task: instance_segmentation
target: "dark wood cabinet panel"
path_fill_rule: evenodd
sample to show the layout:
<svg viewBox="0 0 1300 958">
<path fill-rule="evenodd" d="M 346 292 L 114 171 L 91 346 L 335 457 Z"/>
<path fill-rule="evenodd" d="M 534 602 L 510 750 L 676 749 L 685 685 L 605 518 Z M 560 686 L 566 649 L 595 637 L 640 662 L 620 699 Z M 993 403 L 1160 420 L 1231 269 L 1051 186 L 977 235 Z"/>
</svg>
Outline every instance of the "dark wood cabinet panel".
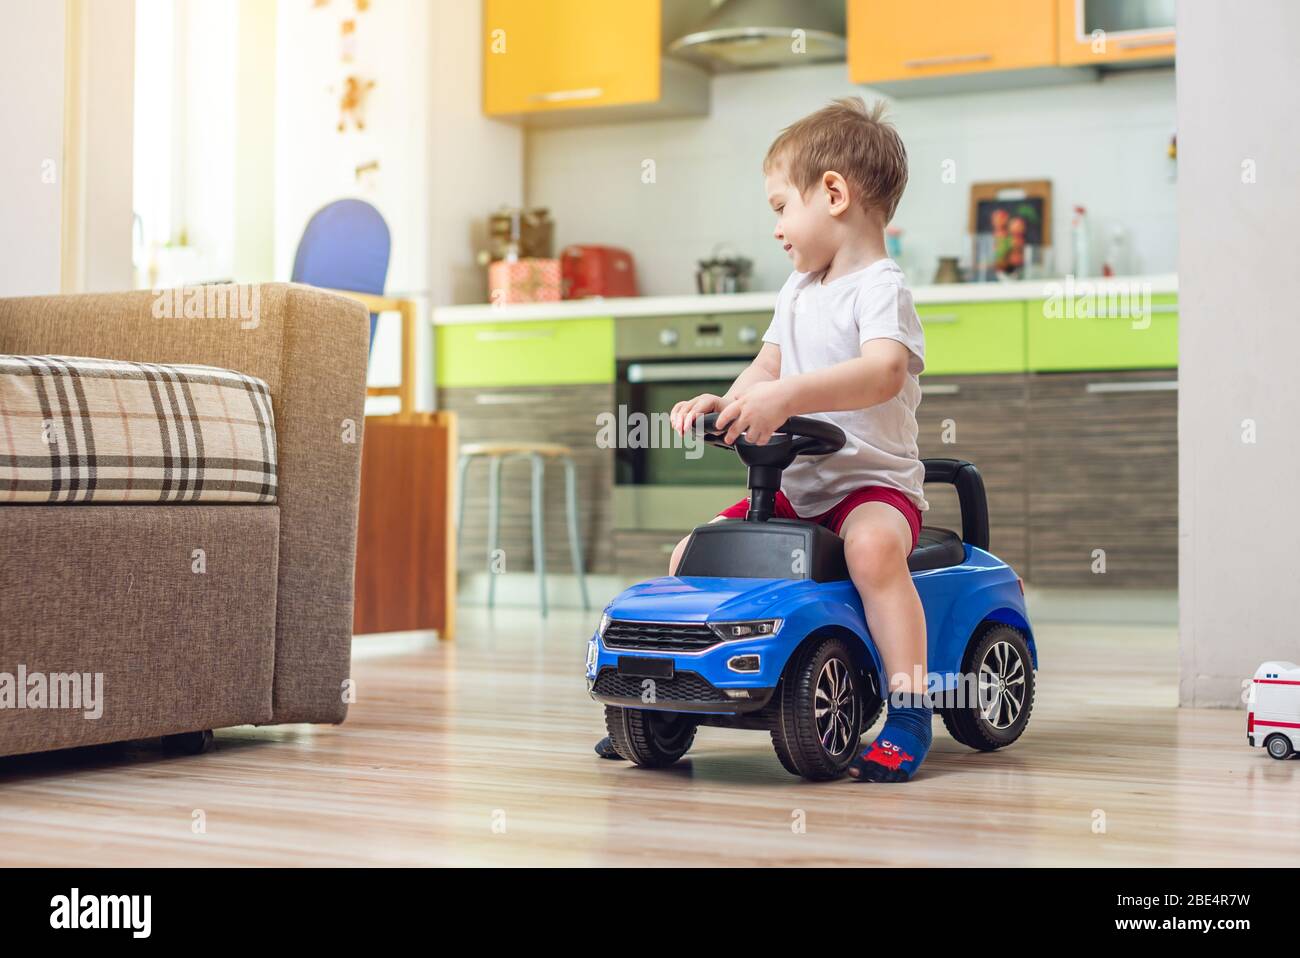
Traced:
<svg viewBox="0 0 1300 958">
<path fill-rule="evenodd" d="M 1033 582 L 1042 586 L 1168 588 L 1177 585 L 1177 395 L 1174 369 L 1104 373 L 1041 373 L 1029 377 L 1030 562 Z M 1094 572 L 1095 550 L 1104 550 L 1105 574 Z"/>
<path fill-rule="evenodd" d="M 596 414 L 613 409 L 614 397 L 612 383 L 557 386 L 485 388 L 475 387 L 439 388 L 438 407 L 458 414 L 459 443 L 520 440 L 562 443 L 571 447 L 577 472 L 579 527 L 587 572 L 612 573 L 613 450 L 597 448 Z M 530 467 L 526 458 L 503 462 L 501 484 L 500 539 L 508 572 L 533 570 Z M 457 564 L 461 572 L 486 569 L 487 557 L 488 463 L 482 458 L 471 463 L 466 483 L 465 522 Z M 547 572 L 563 575 L 571 571 L 564 496 L 564 470 L 558 463 L 548 462 L 545 481 L 545 535 Z"/>
<path fill-rule="evenodd" d="M 1019 374 L 1003 375 L 927 376 L 923 379 L 923 397 L 918 410 L 918 446 L 922 458 L 954 458 L 972 461 L 982 473 L 989 502 L 991 551 L 1012 566 L 1026 580 L 1032 572 L 1028 548 L 1028 483 L 1026 475 L 1026 377 Z M 923 516 L 923 524 L 961 531 L 960 515 L 955 490 L 950 486 L 927 484 L 925 491 L 930 508 Z"/>
</svg>

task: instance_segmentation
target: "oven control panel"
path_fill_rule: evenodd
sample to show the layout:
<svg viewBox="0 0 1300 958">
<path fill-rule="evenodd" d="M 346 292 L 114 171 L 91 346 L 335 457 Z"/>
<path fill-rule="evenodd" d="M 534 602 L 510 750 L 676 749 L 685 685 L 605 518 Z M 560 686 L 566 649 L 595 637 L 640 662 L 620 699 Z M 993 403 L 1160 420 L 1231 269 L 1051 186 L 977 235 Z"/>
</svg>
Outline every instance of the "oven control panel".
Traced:
<svg viewBox="0 0 1300 958">
<path fill-rule="evenodd" d="M 735 313 L 731 314 L 669 316 L 663 317 L 623 317 L 615 322 L 616 357 L 620 359 L 683 357 L 753 357 L 761 347 L 761 338 L 771 321 L 770 313 Z"/>
</svg>

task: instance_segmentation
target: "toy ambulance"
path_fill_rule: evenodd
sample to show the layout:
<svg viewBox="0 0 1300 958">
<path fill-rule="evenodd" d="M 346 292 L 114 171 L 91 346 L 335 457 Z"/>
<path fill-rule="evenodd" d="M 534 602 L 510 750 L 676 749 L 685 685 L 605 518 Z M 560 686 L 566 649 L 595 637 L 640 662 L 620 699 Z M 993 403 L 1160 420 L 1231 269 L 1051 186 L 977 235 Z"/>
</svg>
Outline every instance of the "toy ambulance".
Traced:
<svg viewBox="0 0 1300 958">
<path fill-rule="evenodd" d="M 1247 735 L 1250 746 L 1263 746 L 1273 759 L 1288 759 L 1300 749 L 1300 667 L 1291 662 L 1271 661 L 1260 665 L 1254 677 L 1252 692 L 1248 705 Z"/>
</svg>

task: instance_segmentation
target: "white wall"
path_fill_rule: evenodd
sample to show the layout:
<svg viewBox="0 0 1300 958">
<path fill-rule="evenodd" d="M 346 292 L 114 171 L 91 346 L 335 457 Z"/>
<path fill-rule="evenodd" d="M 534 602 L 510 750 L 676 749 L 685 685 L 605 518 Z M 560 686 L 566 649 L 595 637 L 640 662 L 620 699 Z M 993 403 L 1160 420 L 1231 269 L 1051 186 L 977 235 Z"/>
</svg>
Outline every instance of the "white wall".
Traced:
<svg viewBox="0 0 1300 958">
<path fill-rule="evenodd" d="M 475 263 L 473 254 L 487 246 L 487 216 L 502 204 L 522 205 L 524 186 L 524 134 L 519 126 L 487 118 L 482 114 L 481 83 L 482 72 L 481 3 L 466 3 L 461 0 L 435 0 L 428 54 L 431 63 L 429 126 L 429 277 L 432 302 L 437 305 L 484 301 L 486 283 L 482 268 Z"/>
<path fill-rule="evenodd" d="M 84 108 L 79 160 L 83 171 L 83 191 L 80 196 L 79 275 L 64 286 L 79 291 L 107 292 L 129 290 L 135 286 L 132 256 L 133 196 L 134 0 L 77 0 L 83 12 L 81 95 Z"/>
<path fill-rule="evenodd" d="M 0 102 L 0 128 L 5 131 L 4 148 L 0 150 L 0 251 L 0 296 L 54 294 L 60 290 L 65 20 L 65 4 L 46 0 L 5 0 L 0 7 L 0 88 L 6 92 Z"/>
<path fill-rule="evenodd" d="M 277 3 L 273 0 L 239 0 L 239 56 L 235 95 L 236 125 L 234 171 L 234 236 L 233 275 L 241 282 L 264 282 L 275 277 L 275 248 L 274 217 L 276 121 L 275 74 Z"/>
<path fill-rule="evenodd" d="M 385 218 L 393 241 L 386 287 L 391 293 L 425 295 L 427 263 L 427 157 L 425 135 L 429 99 L 427 38 L 430 5 L 420 0 L 395 0 L 374 4 L 360 14 L 352 3 L 314 7 L 312 0 L 278 0 L 276 34 L 274 244 L 275 276 L 288 281 L 297 245 L 312 214 L 336 199 L 355 197 L 371 202 Z M 377 384 L 394 383 L 400 378 L 400 341 L 394 318 L 382 321 L 371 367 L 371 381 Z M 364 130 L 338 131 L 340 101 L 344 80 L 351 73 L 376 81 L 366 103 Z M 341 63 L 341 21 L 356 19 L 355 62 Z M 357 167 L 377 161 L 378 172 L 358 178 Z"/>
<path fill-rule="evenodd" d="M 387 283 L 395 291 L 423 289 L 426 264 L 425 240 L 426 114 L 428 103 L 428 3 L 421 0 L 388 0 L 358 14 L 352 3 L 315 7 L 312 0 L 278 0 L 276 43 L 276 99 L 275 272 L 282 280 L 289 277 L 297 244 L 309 219 L 319 208 L 336 199 L 355 196 L 373 203 L 386 218 L 394 239 Z M 350 72 L 376 80 L 368 99 L 364 131 L 337 129 L 343 81 Z M 345 17 L 357 20 L 356 61 L 346 65 L 340 62 L 340 23 Z M 374 160 L 380 165 L 376 175 L 358 181 L 356 168 Z"/>
<path fill-rule="evenodd" d="M 454 0 L 387 0 L 358 15 L 351 4 L 313 8 L 311 0 L 278 0 L 276 84 L 275 272 L 287 280 L 298 241 L 309 217 L 327 202 L 352 195 L 368 200 L 383 214 L 393 235 L 388 291 L 415 297 L 426 306 L 482 300 L 483 294 L 473 253 L 485 245 L 486 215 L 500 204 L 522 202 L 523 136 L 519 128 L 483 118 L 480 105 L 481 67 L 480 4 Z M 377 82 L 369 97 L 365 132 L 337 132 L 339 89 L 350 69 Z M 371 368 L 372 383 L 396 382 L 399 367 L 396 323 L 381 324 Z M 432 408 L 431 332 L 423 322 L 418 331 L 417 401 L 422 408 Z M 339 21 L 345 14 L 357 18 L 357 61 L 346 69 L 339 61 Z M 379 173 L 357 180 L 356 166 L 377 160 Z"/>
<path fill-rule="evenodd" d="M 178 96 L 172 149 L 175 153 L 180 214 L 175 228 L 184 228 L 190 249 L 173 276 L 162 284 L 213 282 L 248 279 L 235 273 L 236 229 L 236 170 L 239 122 L 238 101 L 238 75 L 242 55 L 240 5 L 237 0 L 173 0 L 180 26 L 176 48 Z M 253 153 L 268 162 L 272 155 L 268 149 Z"/>
<path fill-rule="evenodd" d="M 1297 592 L 1295 549 L 1300 530 L 1300 441 L 1296 437 L 1300 415 L 1300 326 L 1295 311 L 1300 299 L 1296 238 L 1300 215 L 1300 64 L 1295 43 L 1300 35 L 1300 6 L 1291 0 L 1255 0 L 1245 18 L 1239 6 L 1207 0 L 1180 0 L 1178 11 L 1180 362 L 1179 377 L 1180 701 L 1187 706 L 1237 706 L 1243 680 L 1268 658 L 1300 661 L 1300 636 L 1294 604 Z M 1245 420 L 1254 421 L 1255 442 L 1246 442 Z"/>
<path fill-rule="evenodd" d="M 721 241 L 755 260 L 755 289 L 777 289 L 789 273 L 789 262 L 771 237 L 773 218 L 762 192 L 761 160 L 781 128 L 838 96 L 857 94 L 876 99 L 874 92 L 849 84 L 843 63 L 714 78 L 712 114 L 701 118 L 529 132 L 527 140 L 527 202 L 552 208 L 559 243 L 610 243 L 634 252 L 644 294 L 672 294 L 693 291 L 695 263 Z M 915 283 L 931 280 L 937 255 L 969 256 L 965 236 L 971 182 L 1047 178 L 1054 182 L 1054 239 L 1059 269 L 1069 268 L 1069 212 L 1076 202 L 1088 207 L 1099 261 L 1103 237 L 1113 223 L 1127 225 L 1140 272 L 1171 272 L 1176 256 L 1175 190 L 1165 152 L 1176 120 L 1172 70 L 1118 74 L 1106 80 L 1045 88 L 894 100 L 891 112 L 909 150 L 911 181 L 894 222 L 904 230 L 905 266 L 913 266 Z M 657 183 L 641 183 L 642 160 L 656 160 Z M 956 161 L 956 183 L 940 180 L 946 160 Z"/>
</svg>

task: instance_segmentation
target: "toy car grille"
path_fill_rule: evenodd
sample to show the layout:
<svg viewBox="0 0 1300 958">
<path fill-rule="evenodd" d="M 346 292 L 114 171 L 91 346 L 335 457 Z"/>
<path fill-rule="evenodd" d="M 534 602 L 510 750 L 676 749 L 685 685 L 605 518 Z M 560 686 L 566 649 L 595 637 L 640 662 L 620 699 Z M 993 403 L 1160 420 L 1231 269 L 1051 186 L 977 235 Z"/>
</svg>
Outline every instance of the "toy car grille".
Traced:
<svg viewBox="0 0 1300 958">
<path fill-rule="evenodd" d="M 728 701 L 721 692 L 698 674 L 690 671 L 677 671 L 672 679 L 654 679 L 655 702 L 663 704 L 678 702 L 708 703 Z M 634 676 L 622 675 L 614 668 L 607 667 L 601 670 L 593 686 L 595 694 L 611 697 L 640 699 L 643 694 L 643 682 L 648 680 Z"/>
<path fill-rule="evenodd" d="M 603 638 L 604 644 L 611 649 L 674 651 L 691 652 L 703 650 L 719 643 L 719 637 L 704 624 L 676 623 L 655 623 L 626 620 L 612 620 L 607 626 Z"/>
</svg>

